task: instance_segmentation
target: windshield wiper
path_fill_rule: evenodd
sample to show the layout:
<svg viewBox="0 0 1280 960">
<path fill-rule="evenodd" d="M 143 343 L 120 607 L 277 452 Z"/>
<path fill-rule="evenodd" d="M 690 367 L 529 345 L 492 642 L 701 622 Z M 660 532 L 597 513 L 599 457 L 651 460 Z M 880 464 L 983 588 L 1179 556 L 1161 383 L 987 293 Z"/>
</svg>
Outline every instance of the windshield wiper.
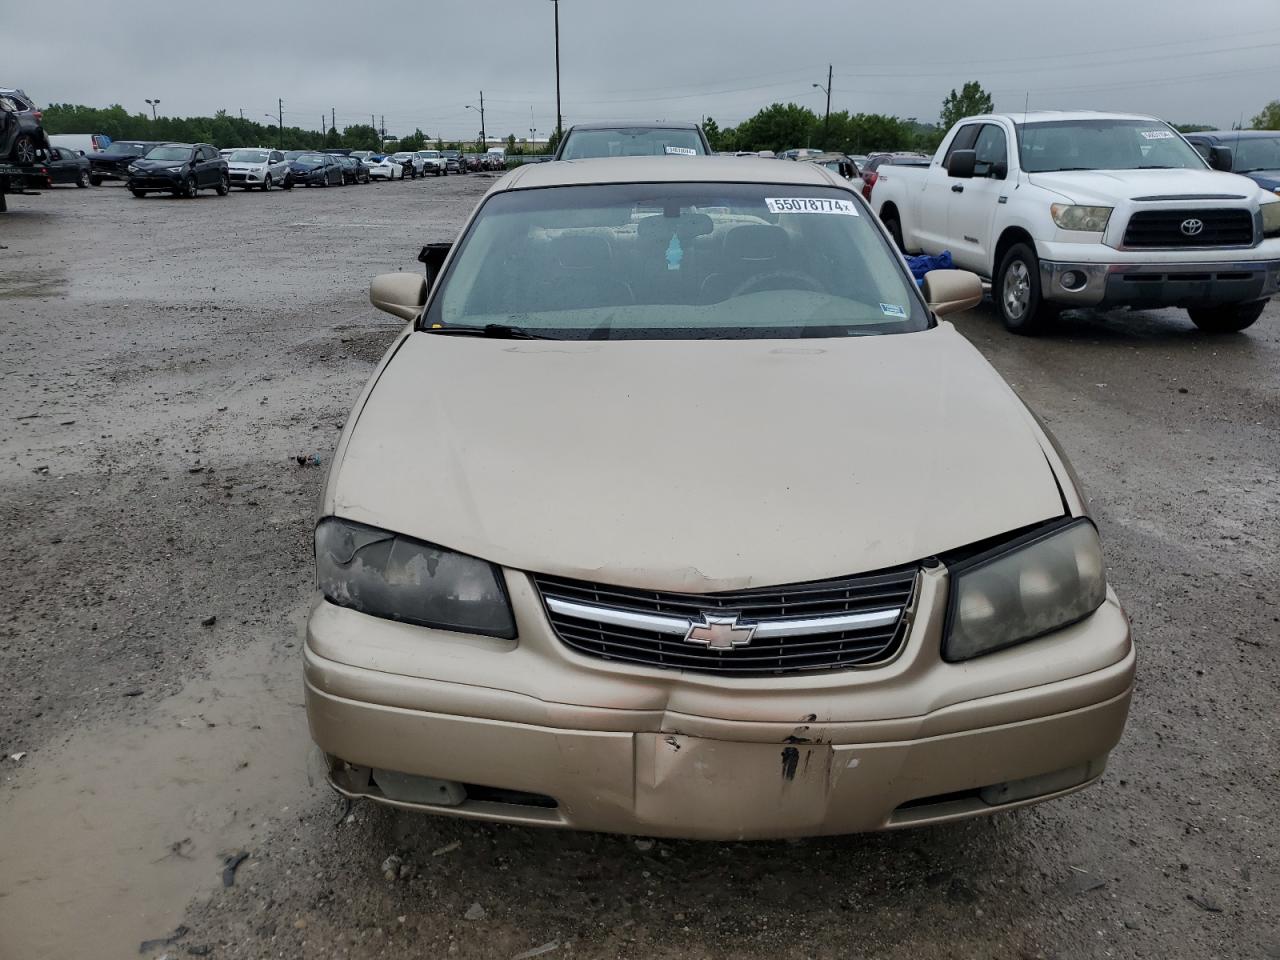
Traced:
<svg viewBox="0 0 1280 960">
<path fill-rule="evenodd" d="M 503 324 L 490 323 L 482 327 L 467 327 L 431 328 L 427 332 L 435 334 L 471 336 L 499 339 L 522 340 L 553 340 L 558 338 L 542 335 L 521 327 Z"/>
<path fill-rule="evenodd" d="M 1153 169 L 1181 169 L 1183 168 L 1167 165 L 1141 165 L 1135 168 L 1144 170 Z"/>
</svg>

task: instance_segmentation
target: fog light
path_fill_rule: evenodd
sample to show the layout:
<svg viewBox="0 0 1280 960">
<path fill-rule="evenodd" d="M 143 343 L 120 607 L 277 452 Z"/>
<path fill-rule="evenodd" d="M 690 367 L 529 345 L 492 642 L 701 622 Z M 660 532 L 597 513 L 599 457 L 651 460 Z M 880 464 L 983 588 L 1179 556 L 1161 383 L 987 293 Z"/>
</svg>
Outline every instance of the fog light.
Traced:
<svg viewBox="0 0 1280 960">
<path fill-rule="evenodd" d="M 372 772 L 372 779 L 388 799 L 410 803 L 456 806 L 466 801 L 467 793 L 462 783 L 374 768 Z"/>
<path fill-rule="evenodd" d="M 1083 289 L 1087 283 L 1087 277 L 1082 271 L 1070 270 L 1063 273 L 1060 278 L 1060 285 L 1066 290 L 1074 292 Z"/>
<path fill-rule="evenodd" d="M 1101 775 L 1105 770 L 1107 758 L 1105 755 L 1078 766 L 1039 776 L 989 786 L 979 790 L 979 796 L 984 803 L 993 806 L 1012 803 L 1076 787 Z"/>
</svg>

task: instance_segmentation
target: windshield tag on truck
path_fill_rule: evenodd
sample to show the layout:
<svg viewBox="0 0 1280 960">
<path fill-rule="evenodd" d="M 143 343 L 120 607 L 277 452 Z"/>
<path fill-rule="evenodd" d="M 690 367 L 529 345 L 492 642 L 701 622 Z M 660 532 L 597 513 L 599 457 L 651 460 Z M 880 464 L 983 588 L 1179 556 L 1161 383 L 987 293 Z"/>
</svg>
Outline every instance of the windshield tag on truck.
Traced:
<svg viewBox="0 0 1280 960">
<path fill-rule="evenodd" d="M 908 315 L 904 307 L 894 304 L 889 304 L 881 302 L 879 307 L 884 315 L 905 319 Z"/>
<path fill-rule="evenodd" d="M 1153 130 L 1151 131 L 1141 131 L 1142 138 L 1149 140 L 1160 140 L 1173 139 L 1174 136 L 1172 132 L 1165 130 Z"/>
<path fill-rule="evenodd" d="M 692 156 L 697 156 L 697 151 L 692 148 L 673 146 L 665 146 L 665 153 L 669 155 Z"/>
<path fill-rule="evenodd" d="M 809 213 L 858 216 L 858 212 L 853 201 L 836 199 L 799 197 L 801 198 L 766 198 L 766 205 L 769 212 L 774 214 L 787 213 Z"/>
</svg>

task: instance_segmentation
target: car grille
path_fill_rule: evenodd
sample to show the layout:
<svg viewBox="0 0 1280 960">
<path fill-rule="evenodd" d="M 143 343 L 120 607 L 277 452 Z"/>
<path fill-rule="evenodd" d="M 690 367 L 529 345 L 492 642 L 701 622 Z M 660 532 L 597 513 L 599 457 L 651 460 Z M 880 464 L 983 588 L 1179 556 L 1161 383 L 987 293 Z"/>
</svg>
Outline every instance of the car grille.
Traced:
<svg viewBox="0 0 1280 960">
<path fill-rule="evenodd" d="M 1139 211 L 1131 217 L 1124 238 L 1124 246 L 1132 248 L 1159 248 L 1251 246 L 1254 238 L 1254 221 L 1251 211 L 1244 209 L 1186 209 L 1180 210 Z M 1198 233 L 1191 235 L 1183 231 L 1183 223 L 1198 219 L 1204 226 Z"/>
<path fill-rule="evenodd" d="M 668 669 L 740 676 L 774 675 L 869 666 L 893 658 L 903 644 L 919 568 L 913 565 L 851 578 L 710 594 L 688 594 L 634 589 L 541 575 L 533 575 L 559 640 L 580 653 L 599 658 Z M 691 627 L 700 626 L 703 637 L 713 620 L 726 621 L 723 632 L 708 644 L 685 639 Z"/>
</svg>

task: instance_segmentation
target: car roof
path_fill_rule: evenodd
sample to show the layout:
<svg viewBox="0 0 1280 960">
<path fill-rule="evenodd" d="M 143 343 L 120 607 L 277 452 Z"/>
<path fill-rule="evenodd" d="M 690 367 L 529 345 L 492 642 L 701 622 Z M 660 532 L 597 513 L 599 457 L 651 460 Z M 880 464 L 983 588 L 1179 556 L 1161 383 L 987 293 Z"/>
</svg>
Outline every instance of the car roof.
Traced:
<svg viewBox="0 0 1280 960">
<path fill-rule="evenodd" d="M 494 190 L 533 189 L 547 187 L 625 183 L 701 182 L 748 183 L 815 186 L 845 185 L 822 166 L 810 163 L 784 163 L 773 159 L 729 158 L 718 157 L 676 158 L 647 156 L 620 158 L 597 158 L 522 165 L 496 183 Z"/>
<path fill-rule="evenodd" d="M 1015 111 L 998 114 L 987 114 L 965 118 L 965 120 L 980 120 L 1007 119 L 1017 123 L 1031 124 L 1035 123 L 1080 120 L 1128 120 L 1162 122 L 1158 118 L 1146 115 L 1083 110 L 1037 110 L 1021 112 Z"/>
<path fill-rule="evenodd" d="M 607 130 L 637 128 L 660 129 L 686 129 L 693 130 L 698 129 L 698 124 L 686 121 L 665 121 L 661 122 L 649 121 L 593 121 L 574 124 L 569 129 L 580 129 L 584 130 L 599 129 Z"/>
</svg>

